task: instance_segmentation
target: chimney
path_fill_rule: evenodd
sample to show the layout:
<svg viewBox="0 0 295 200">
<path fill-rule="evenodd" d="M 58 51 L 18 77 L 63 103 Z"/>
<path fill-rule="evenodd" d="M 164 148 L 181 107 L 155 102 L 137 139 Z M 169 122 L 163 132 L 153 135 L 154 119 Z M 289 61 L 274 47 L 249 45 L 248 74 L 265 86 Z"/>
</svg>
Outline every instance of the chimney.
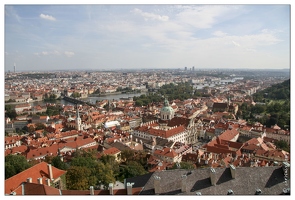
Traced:
<svg viewBox="0 0 295 200">
<path fill-rule="evenodd" d="M 233 190 L 229 189 L 227 192 L 227 195 L 233 195 L 234 194 Z"/>
<path fill-rule="evenodd" d="M 155 175 L 154 178 L 154 190 L 155 194 L 159 194 L 161 189 L 160 186 L 160 182 L 161 178 L 160 177 Z"/>
<path fill-rule="evenodd" d="M 132 195 L 132 186 L 133 184 L 128 182 L 127 185 L 127 195 Z"/>
<path fill-rule="evenodd" d="M 262 192 L 260 189 L 256 189 L 255 195 L 259 195 L 263 193 Z"/>
<path fill-rule="evenodd" d="M 186 185 L 187 180 L 187 176 L 186 175 L 182 175 L 182 180 L 181 184 L 182 182 L 181 192 L 183 192 L 183 193 L 187 192 L 187 183 Z"/>
<path fill-rule="evenodd" d="M 109 189 L 110 195 L 113 195 L 113 183 L 109 183 Z"/>
<path fill-rule="evenodd" d="M 46 165 L 48 166 L 48 172 L 50 180 L 54 179 L 53 178 L 52 168 L 51 164 Z"/>
<path fill-rule="evenodd" d="M 39 184 L 44 184 L 42 182 L 42 178 L 37 178 L 38 185 Z"/>
<path fill-rule="evenodd" d="M 229 165 L 232 178 L 235 179 L 236 175 L 236 169 L 234 165 L 231 164 Z"/>
<path fill-rule="evenodd" d="M 210 175 L 211 185 L 214 185 L 215 187 L 216 183 L 216 172 L 214 168 L 210 168 Z"/>
<path fill-rule="evenodd" d="M 90 186 L 90 195 L 94 195 L 94 187 L 92 186 Z"/>
<path fill-rule="evenodd" d="M 32 178 L 28 177 L 30 178 L 27 178 L 27 182 L 30 183 L 32 183 Z"/>
<path fill-rule="evenodd" d="M 284 195 L 290 195 L 290 188 L 283 188 L 283 191 Z"/>
<path fill-rule="evenodd" d="M 46 179 L 46 182 L 49 187 L 51 185 L 50 180 L 51 179 Z"/>
</svg>

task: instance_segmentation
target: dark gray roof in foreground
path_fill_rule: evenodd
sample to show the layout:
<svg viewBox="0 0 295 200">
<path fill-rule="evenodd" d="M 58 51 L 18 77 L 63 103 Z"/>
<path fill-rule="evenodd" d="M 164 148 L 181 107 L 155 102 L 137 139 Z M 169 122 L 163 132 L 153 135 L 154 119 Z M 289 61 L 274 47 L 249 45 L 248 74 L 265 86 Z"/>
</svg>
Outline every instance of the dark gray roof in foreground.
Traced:
<svg viewBox="0 0 295 200">
<path fill-rule="evenodd" d="M 161 178 L 160 183 L 160 195 L 196 195 L 196 192 L 201 192 L 202 195 L 226 195 L 229 189 L 233 190 L 235 195 L 254 195 L 257 188 L 260 189 L 263 195 L 278 195 L 283 194 L 283 188 L 290 188 L 290 180 L 287 181 L 288 185 L 285 184 L 283 168 L 280 166 L 271 166 L 269 167 L 236 167 L 236 177 L 234 180 L 231 175 L 230 168 L 215 168 L 216 174 L 216 185 L 212 187 L 210 179 L 210 169 L 208 168 L 189 170 L 178 169 L 174 170 L 168 170 L 160 172 L 155 172 L 140 176 L 126 179 L 126 182 L 132 182 L 134 183 L 133 187 L 144 187 L 140 194 L 141 195 L 155 195 L 154 184 L 154 177 L 155 175 Z M 182 182 L 181 176 L 187 174 L 187 181 L 186 179 L 187 188 L 186 192 L 181 192 Z"/>
</svg>

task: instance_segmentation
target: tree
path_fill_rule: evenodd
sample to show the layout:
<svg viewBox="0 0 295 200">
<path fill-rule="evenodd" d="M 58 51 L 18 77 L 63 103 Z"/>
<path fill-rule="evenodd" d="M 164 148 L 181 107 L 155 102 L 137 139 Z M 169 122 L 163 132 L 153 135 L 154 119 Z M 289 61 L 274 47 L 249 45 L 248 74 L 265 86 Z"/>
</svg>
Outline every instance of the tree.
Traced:
<svg viewBox="0 0 295 200">
<path fill-rule="evenodd" d="M 5 157 L 5 179 L 9 178 L 31 167 L 31 166 L 27 161 L 25 157 L 21 155 L 16 155 L 10 154 Z"/>
<path fill-rule="evenodd" d="M 286 141 L 280 140 L 275 142 L 276 147 L 285 151 L 290 152 L 290 147 Z"/>
<path fill-rule="evenodd" d="M 111 155 L 102 155 L 100 159 L 101 162 L 103 162 L 103 164 L 108 164 L 110 165 L 114 175 L 114 177 L 118 176 L 119 174 L 120 169 L 119 168 L 119 163 L 117 162 L 115 157 Z"/>
<path fill-rule="evenodd" d="M 76 98 L 81 96 L 82 95 L 78 92 L 73 92 L 71 95 L 71 97 Z"/>
<path fill-rule="evenodd" d="M 134 155 L 134 151 L 130 149 L 126 149 L 122 151 L 121 152 L 121 160 L 124 162 L 131 160 L 132 160 L 132 159 Z"/>
<path fill-rule="evenodd" d="M 66 162 L 65 164 L 62 160 L 61 160 L 59 156 L 56 156 L 52 158 L 51 163 L 53 166 L 57 168 L 62 170 L 66 170 L 67 168 Z"/>
<path fill-rule="evenodd" d="M 86 167 L 80 166 L 71 166 L 67 171 L 66 176 L 67 188 L 71 190 L 88 190 L 90 186 L 92 186 L 96 185 L 97 179 L 96 177 L 92 175 L 91 170 Z"/>
<path fill-rule="evenodd" d="M 122 178 L 128 178 L 142 175 L 147 173 L 144 168 L 141 164 L 135 161 L 130 161 L 126 164 L 128 165 L 124 165 L 121 167 L 121 171 L 120 176 Z"/>
<path fill-rule="evenodd" d="M 41 130 L 46 129 L 46 126 L 42 123 L 36 123 L 35 126 L 35 130 Z"/>
<path fill-rule="evenodd" d="M 85 167 L 90 170 L 91 174 L 91 175 L 96 176 L 96 172 L 97 164 L 98 163 L 95 157 L 93 152 L 91 152 L 83 150 L 77 150 L 73 155 L 73 157 L 71 161 L 71 166 L 74 166 Z"/>
<path fill-rule="evenodd" d="M 135 105 L 140 107 L 144 105 L 143 101 L 139 99 L 135 101 Z"/>
<path fill-rule="evenodd" d="M 28 128 L 28 132 L 31 133 L 33 133 L 35 130 L 34 126 L 32 125 L 31 124 Z"/>
<path fill-rule="evenodd" d="M 107 163 L 105 164 L 102 162 L 98 162 L 96 170 L 97 178 L 98 182 L 96 183 L 101 184 L 104 186 L 104 189 L 107 189 L 109 185 L 109 183 L 115 183 L 116 179 L 114 177 L 113 171 L 111 165 Z"/>
<path fill-rule="evenodd" d="M 12 107 L 14 106 L 9 105 L 5 105 L 5 109 L 6 113 L 5 111 L 5 117 L 10 117 L 8 118 L 15 119 L 17 116 L 17 114 L 14 108 Z"/>
<path fill-rule="evenodd" d="M 87 168 L 93 170 L 97 167 L 97 162 L 94 158 L 88 157 L 75 157 L 77 158 L 73 158 L 71 162 L 71 166 L 82 166 Z"/>
</svg>

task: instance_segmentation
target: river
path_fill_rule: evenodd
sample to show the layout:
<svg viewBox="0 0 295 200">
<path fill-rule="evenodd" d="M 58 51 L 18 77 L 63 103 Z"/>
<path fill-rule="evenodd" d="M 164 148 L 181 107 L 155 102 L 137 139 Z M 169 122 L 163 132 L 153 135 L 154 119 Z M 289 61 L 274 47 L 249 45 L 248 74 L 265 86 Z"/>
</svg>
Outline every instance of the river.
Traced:
<svg viewBox="0 0 295 200">
<path fill-rule="evenodd" d="M 94 97 L 90 97 L 82 99 L 90 102 L 91 103 L 95 104 L 98 99 L 98 101 L 107 100 L 119 100 L 121 98 L 126 98 L 130 97 L 139 96 L 147 93 L 136 93 L 132 94 L 112 94 L 104 96 Z M 63 100 L 57 100 L 54 102 L 51 103 L 53 103 L 65 105 L 74 105 L 74 104 L 69 102 L 62 99 Z M 31 102 L 31 105 L 34 106 L 39 105 L 43 105 L 50 102 L 47 102 L 40 101 L 36 102 Z"/>
</svg>

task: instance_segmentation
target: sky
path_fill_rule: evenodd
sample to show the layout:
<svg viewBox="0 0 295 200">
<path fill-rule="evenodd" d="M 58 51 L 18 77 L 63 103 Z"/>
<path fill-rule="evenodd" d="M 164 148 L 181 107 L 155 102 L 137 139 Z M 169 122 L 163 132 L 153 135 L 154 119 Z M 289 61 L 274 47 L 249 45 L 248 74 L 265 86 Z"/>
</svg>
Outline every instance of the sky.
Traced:
<svg viewBox="0 0 295 200">
<path fill-rule="evenodd" d="M 184 4 L 177 3 L 165 4 L 65 4 L 12 4 L 8 2 L 4 6 L 4 65 L 5 71 L 13 71 L 15 66 L 17 71 L 69 70 L 73 69 L 88 70 L 159 68 L 194 68 L 231 68 L 236 69 L 240 68 L 261 69 L 290 69 L 291 34 L 290 13 L 291 6 L 287 4 Z"/>
</svg>

